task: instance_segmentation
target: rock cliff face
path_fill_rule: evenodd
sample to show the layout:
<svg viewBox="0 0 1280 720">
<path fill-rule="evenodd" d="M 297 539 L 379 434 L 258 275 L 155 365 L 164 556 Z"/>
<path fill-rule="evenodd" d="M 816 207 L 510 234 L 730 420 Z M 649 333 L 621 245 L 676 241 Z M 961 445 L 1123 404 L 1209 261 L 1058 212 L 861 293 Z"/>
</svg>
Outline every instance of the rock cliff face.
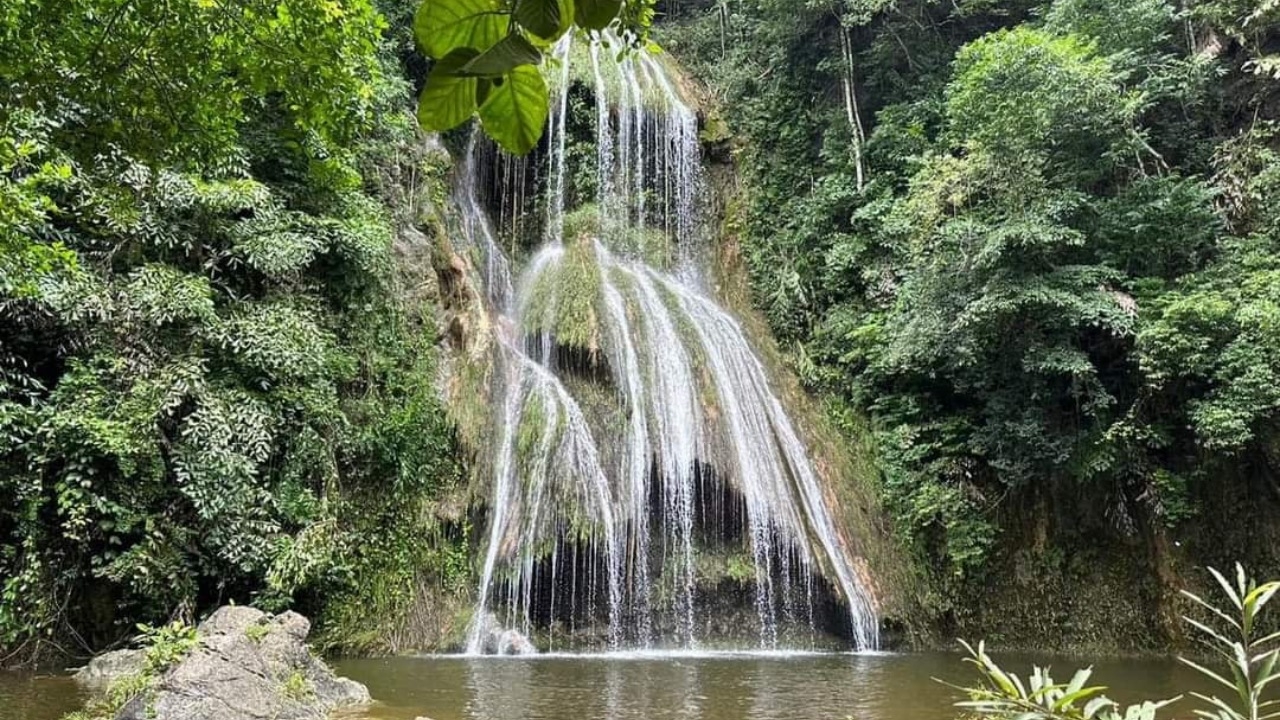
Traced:
<svg viewBox="0 0 1280 720">
<path fill-rule="evenodd" d="M 310 652 L 305 642 L 311 626 L 307 619 L 293 612 L 274 616 L 246 607 L 223 607 L 197 628 L 198 643 L 185 658 L 163 671 L 115 712 L 114 720 L 322 720 L 334 709 L 370 703 L 368 689 L 356 682 L 338 677 Z M 128 673 L 136 672 L 146 665 L 136 662 L 136 650 L 99 657 L 77 676 L 84 681 L 99 684 L 120 679 L 112 668 Z"/>
</svg>

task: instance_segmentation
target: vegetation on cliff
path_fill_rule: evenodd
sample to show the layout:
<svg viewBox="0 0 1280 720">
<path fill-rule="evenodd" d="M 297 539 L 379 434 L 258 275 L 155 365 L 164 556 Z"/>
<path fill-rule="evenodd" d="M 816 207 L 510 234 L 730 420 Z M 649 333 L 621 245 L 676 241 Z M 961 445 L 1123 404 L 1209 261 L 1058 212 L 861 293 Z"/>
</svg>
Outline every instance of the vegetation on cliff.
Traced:
<svg viewBox="0 0 1280 720">
<path fill-rule="evenodd" d="M 415 134 L 410 87 L 398 56 L 406 48 L 410 5 L 376 7 L 370 2 L 19 0 L 0 12 L 0 496 L 0 660 L 26 660 L 54 648 L 75 654 L 129 635 L 135 623 L 187 617 L 223 602 L 253 603 L 273 611 L 296 605 L 318 617 L 329 643 L 374 643 L 408 601 L 423 566 L 463 572 L 450 544 L 422 543 L 436 523 L 425 502 L 457 479 L 453 437 L 434 390 L 434 308 L 404 278 L 397 237 L 403 227 L 424 222 L 444 169 Z"/>
<path fill-rule="evenodd" d="M 872 420 L 887 500 L 906 536 L 954 599 L 967 588 L 987 593 L 996 567 L 1062 598 L 1099 571 L 1133 577 L 1116 559 L 1127 556 L 1146 568 L 1140 593 L 1102 592 L 1116 599 L 1160 594 L 1184 536 L 1195 561 L 1232 562 L 1237 554 L 1264 568 L 1277 566 L 1270 532 L 1254 530 L 1248 543 L 1223 518 L 1241 497 L 1267 503 L 1280 462 L 1279 256 L 1276 51 L 1280 44 L 1280 9 L 1274 4 L 1222 0 L 1024 1 L 745 0 L 726 2 L 669 2 L 657 38 L 708 84 L 728 126 L 709 116 L 704 133 L 736 152 L 749 206 L 742 240 L 756 298 L 810 389 L 839 398 Z M 938 598 L 934 610 L 959 614 L 972 611 Z M 1077 586 L 1055 586 L 1050 577 L 1075 577 Z"/>
</svg>

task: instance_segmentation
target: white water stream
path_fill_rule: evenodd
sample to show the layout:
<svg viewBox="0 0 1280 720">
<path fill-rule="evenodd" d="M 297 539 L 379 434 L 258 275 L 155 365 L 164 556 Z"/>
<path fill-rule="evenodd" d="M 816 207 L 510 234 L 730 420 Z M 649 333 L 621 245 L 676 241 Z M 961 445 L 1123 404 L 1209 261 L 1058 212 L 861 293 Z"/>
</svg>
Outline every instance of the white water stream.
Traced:
<svg viewBox="0 0 1280 720">
<path fill-rule="evenodd" d="M 874 649 L 879 639 L 875 608 L 836 529 L 819 476 L 739 323 L 713 301 L 704 288 L 701 200 L 704 191 L 696 115 L 682 99 L 665 67 L 643 51 L 616 60 L 617 45 L 579 39 L 588 46 L 576 54 L 569 38 L 554 51 L 561 64 L 545 145 L 546 220 L 542 242 L 513 287 L 510 261 L 478 192 L 477 140 L 467 150 L 455 199 L 495 316 L 499 349 L 493 473 L 479 602 L 468 638 L 468 653 L 483 653 L 497 628 L 546 639 L 544 650 L 558 650 L 587 625 L 600 626 L 597 649 L 697 648 L 714 624 L 699 574 L 705 545 L 734 546 L 748 567 L 738 567 L 736 579 L 754 595 L 756 647 L 768 650 L 795 643 L 784 627 L 813 627 L 815 595 L 825 578 L 846 607 L 855 649 Z M 571 107 L 568 89 L 576 76 L 595 96 L 595 231 L 566 238 L 570 176 L 582 159 L 570 160 Z M 605 419 L 591 419 L 598 401 L 582 394 L 589 383 L 604 388 L 617 412 Z M 591 332 L 570 344 L 556 333 L 567 312 Z M 661 268 L 653 266 L 655 252 L 612 239 L 662 237 Z M 709 488 L 729 487 L 727 504 L 711 501 L 726 494 Z"/>
</svg>

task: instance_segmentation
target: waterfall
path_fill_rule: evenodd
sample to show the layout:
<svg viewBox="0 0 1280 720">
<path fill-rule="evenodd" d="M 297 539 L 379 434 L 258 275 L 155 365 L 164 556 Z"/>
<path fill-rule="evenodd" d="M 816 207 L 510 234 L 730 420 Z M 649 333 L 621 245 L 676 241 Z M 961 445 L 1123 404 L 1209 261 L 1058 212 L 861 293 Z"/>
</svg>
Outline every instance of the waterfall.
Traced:
<svg viewBox="0 0 1280 720">
<path fill-rule="evenodd" d="M 740 324 L 712 299 L 705 285 L 704 190 L 697 117 L 660 61 L 640 50 L 617 56 L 618 38 L 606 36 L 557 44 L 552 112 L 536 166 L 544 189 L 541 244 L 512 284 L 511 258 L 497 238 L 508 229 L 515 249 L 529 165 L 503 158 L 483 168 L 483 141 L 473 135 L 459 169 L 455 204 L 461 216 L 461 244 L 469 245 L 495 318 L 496 374 L 487 528 L 476 612 L 467 637 L 467 652 L 501 651 L 494 639 L 502 631 L 536 638 L 545 649 L 695 647 L 746 631 L 736 619 L 728 629 L 711 617 L 719 587 L 741 587 L 752 617 L 750 644 L 761 649 L 811 647 L 817 634 L 815 610 L 824 592 L 847 608 L 846 627 L 857 650 L 877 647 L 876 608 L 833 521 L 818 473 Z M 596 104 L 589 117 L 576 117 L 569 95 L 576 86 Z M 594 132 L 594 153 L 575 152 L 573 133 Z M 494 180 L 489 197 L 482 197 L 482 173 Z"/>
</svg>

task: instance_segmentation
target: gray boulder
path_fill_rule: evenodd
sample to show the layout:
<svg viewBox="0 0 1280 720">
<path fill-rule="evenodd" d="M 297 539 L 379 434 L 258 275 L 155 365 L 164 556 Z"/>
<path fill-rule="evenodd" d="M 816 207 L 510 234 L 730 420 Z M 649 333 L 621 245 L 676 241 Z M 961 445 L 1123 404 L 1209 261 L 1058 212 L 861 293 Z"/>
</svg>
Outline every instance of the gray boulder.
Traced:
<svg viewBox="0 0 1280 720">
<path fill-rule="evenodd" d="M 338 677 L 311 652 L 305 643 L 311 625 L 307 619 L 291 611 L 274 617 L 247 607 L 223 607 L 198 627 L 199 644 L 188 656 L 164 673 L 155 683 L 151 691 L 134 698 L 119 711 L 115 720 L 324 720 L 334 709 L 370 703 L 370 696 L 364 685 Z"/>
<path fill-rule="evenodd" d="M 495 645 L 496 655 L 533 655 L 538 653 L 537 649 L 525 635 L 515 630 L 506 630 L 498 635 Z"/>
<path fill-rule="evenodd" d="M 127 649 L 105 653 L 94 658 L 84 667 L 79 669 L 74 675 L 74 679 L 88 689 L 96 691 L 104 690 L 112 683 L 124 677 L 138 674 L 144 670 L 146 661 L 146 651 L 138 649 Z"/>
<path fill-rule="evenodd" d="M 483 617 L 480 631 L 481 641 L 481 652 L 490 655 L 533 655 L 538 653 L 537 648 L 528 637 L 516 630 L 503 628 L 494 613 L 488 613 Z"/>
</svg>

